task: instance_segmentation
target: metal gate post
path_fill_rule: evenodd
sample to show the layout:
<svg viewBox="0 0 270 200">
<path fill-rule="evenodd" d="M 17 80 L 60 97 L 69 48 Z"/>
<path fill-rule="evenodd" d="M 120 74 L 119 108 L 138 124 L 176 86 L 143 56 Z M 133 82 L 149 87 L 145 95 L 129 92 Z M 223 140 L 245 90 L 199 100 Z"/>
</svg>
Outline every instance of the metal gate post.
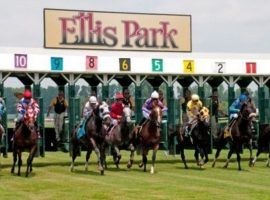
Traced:
<svg viewBox="0 0 270 200">
<path fill-rule="evenodd" d="M 43 103 L 43 99 L 39 96 L 41 96 L 40 87 L 40 83 L 36 83 L 36 81 L 33 86 L 33 91 L 34 99 L 36 99 L 38 103 L 40 108 L 40 112 L 38 116 L 38 122 L 40 134 L 41 138 L 38 141 L 38 145 L 37 156 L 39 156 L 39 155 L 43 157 L 45 156 L 45 142 L 44 125 L 44 114 Z"/>
<path fill-rule="evenodd" d="M 3 153 L 3 157 L 7 157 L 8 153 L 7 155 L 8 149 L 8 128 L 7 115 L 7 111 L 3 114 L 1 123 L 5 131 L 5 134 L 3 138 L 2 139 L 2 145 L 1 143 L 2 147 L 1 152 Z M 4 83 L 2 79 L 2 72 L 0 76 L 0 80 L 1 78 L 0 83 L 0 95 L 4 100 L 6 104 L 6 98 L 4 96 Z"/>
</svg>

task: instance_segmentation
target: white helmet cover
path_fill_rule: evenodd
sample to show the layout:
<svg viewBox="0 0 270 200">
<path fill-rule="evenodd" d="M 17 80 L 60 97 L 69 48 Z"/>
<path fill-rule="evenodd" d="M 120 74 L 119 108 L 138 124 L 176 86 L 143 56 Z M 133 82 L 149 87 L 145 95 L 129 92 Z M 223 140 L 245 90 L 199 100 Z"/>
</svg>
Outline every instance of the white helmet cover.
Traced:
<svg viewBox="0 0 270 200">
<path fill-rule="evenodd" d="M 158 99 L 159 97 L 159 95 L 157 91 L 153 91 L 155 92 L 152 92 L 151 97 L 153 99 Z"/>
<path fill-rule="evenodd" d="M 193 94 L 191 98 L 193 101 L 199 100 L 199 96 L 197 94 Z"/>
<path fill-rule="evenodd" d="M 97 98 L 95 96 L 91 96 L 89 99 L 90 104 L 96 104 L 97 102 Z"/>
</svg>

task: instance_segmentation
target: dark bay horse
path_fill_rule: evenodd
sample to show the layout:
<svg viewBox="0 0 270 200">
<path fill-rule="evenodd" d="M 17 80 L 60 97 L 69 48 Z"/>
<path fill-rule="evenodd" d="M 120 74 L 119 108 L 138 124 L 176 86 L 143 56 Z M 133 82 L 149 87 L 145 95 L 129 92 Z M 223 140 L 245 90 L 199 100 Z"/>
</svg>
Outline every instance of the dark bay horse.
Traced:
<svg viewBox="0 0 270 200">
<path fill-rule="evenodd" d="M 252 166 L 254 166 L 256 162 L 257 159 L 261 153 L 267 151 L 268 149 L 268 159 L 266 165 L 268 168 L 270 165 L 270 125 L 266 125 L 268 126 L 262 126 L 261 128 L 260 135 L 258 139 L 258 147 L 256 155 L 252 162 Z"/>
<path fill-rule="evenodd" d="M 209 161 L 208 156 L 208 149 L 210 138 L 209 131 L 210 125 L 210 121 L 209 110 L 205 107 L 203 107 L 200 111 L 197 116 L 197 119 L 194 124 L 194 128 L 191 131 L 191 142 L 193 145 L 195 151 L 194 156 L 196 160 L 197 164 L 200 168 L 203 168 L 204 164 L 205 164 Z M 184 149 L 188 139 L 187 137 L 184 137 L 184 125 L 182 128 L 181 126 L 178 135 L 178 140 L 180 151 L 181 158 L 183 162 L 186 169 L 188 169 L 187 163 L 185 158 Z M 201 160 L 199 160 L 199 159 L 199 154 L 201 158 Z"/>
<path fill-rule="evenodd" d="M 12 145 L 13 149 L 13 165 L 10 173 L 14 173 L 15 167 L 17 161 L 17 157 L 19 158 L 18 163 L 18 176 L 22 175 L 21 174 L 22 158 L 21 159 L 23 149 L 29 149 L 29 155 L 27 160 L 27 164 L 26 177 L 28 177 L 29 173 L 32 172 L 32 165 L 33 159 L 37 150 L 38 138 L 37 132 L 35 124 L 35 116 L 34 111 L 31 107 L 27 107 L 26 109 L 26 113 L 23 119 L 23 121 L 20 125 L 15 132 Z"/>
<path fill-rule="evenodd" d="M 92 150 L 94 150 L 96 154 L 97 157 L 98 169 L 103 176 L 104 172 L 104 168 L 102 167 L 101 158 L 101 154 L 97 144 L 99 134 L 97 133 L 98 127 L 99 126 L 101 127 L 102 122 L 99 116 L 94 113 L 96 112 L 92 112 L 86 122 L 86 136 L 84 136 L 79 139 L 78 140 L 77 134 L 79 127 L 79 126 L 74 130 L 71 139 L 71 152 L 72 160 L 70 168 L 71 173 L 74 169 L 74 163 L 77 156 L 78 155 L 80 146 L 83 145 L 85 146 L 87 150 L 86 157 L 85 170 L 88 171 L 88 165 L 89 160 Z"/>
<path fill-rule="evenodd" d="M 248 148 L 250 152 L 250 159 L 249 163 L 251 166 L 252 160 L 252 135 L 251 124 L 254 119 L 255 115 L 257 114 L 253 113 L 251 108 L 249 108 L 247 104 L 243 104 L 240 110 L 238 118 L 237 118 L 235 123 L 232 125 L 231 130 L 231 136 L 229 137 L 225 137 L 225 133 L 224 129 L 221 130 L 219 135 L 219 139 L 217 148 L 214 161 L 213 162 L 212 167 L 214 167 L 222 149 L 226 143 L 229 143 L 230 148 L 228 154 L 226 163 L 223 168 L 227 168 L 231 157 L 234 151 L 236 153 L 237 157 L 238 166 L 238 170 L 241 170 L 241 164 L 240 166 L 241 159 L 240 154 L 242 147 L 243 144 L 248 144 Z"/>
<path fill-rule="evenodd" d="M 162 111 L 160 107 L 159 106 L 155 106 L 152 110 L 149 116 L 149 120 L 146 121 L 144 126 L 142 127 L 140 141 L 141 141 L 142 155 L 142 162 L 139 167 L 144 167 L 144 172 L 146 172 L 147 158 L 147 156 L 150 146 L 153 150 L 152 159 L 152 163 L 150 173 L 154 175 L 154 169 L 156 157 L 156 154 L 159 148 L 160 138 L 161 138 L 160 131 L 160 127 L 162 119 Z"/>
<path fill-rule="evenodd" d="M 106 125 L 103 126 L 102 130 L 103 144 L 101 148 L 102 150 L 102 158 L 105 165 L 105 167 L 107 167 L 106 162 L 105 147 L 109 145 L 113 148 L 113 156 L 114 162 L 117 168 L 119 168 L 119 164 L 121 159 L 120 149 L 127 149 L 131 151 L 130 158 L 127 165 L 128 168 L 131 168 L 134 160 L 134 154 L 135 148 L 132 142 L 131 143 L 132 138 L 133 122 L 132 124 L 131 118 L 131 114 L 132 112 L 129 106 L 125 106 L 123 109 L 123 113 L 122 117 L 112 128 L 108 134 Z"/>
</svg>

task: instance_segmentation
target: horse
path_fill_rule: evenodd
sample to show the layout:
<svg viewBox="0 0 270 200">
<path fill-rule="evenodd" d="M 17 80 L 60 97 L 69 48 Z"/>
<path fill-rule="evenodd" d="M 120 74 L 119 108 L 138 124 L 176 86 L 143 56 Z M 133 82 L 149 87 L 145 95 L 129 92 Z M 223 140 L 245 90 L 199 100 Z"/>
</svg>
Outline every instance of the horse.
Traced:
<svg viewBox="0 0 270 200">
<path fill-rule="evenodd" d="M 142 168 L 142 166 L 145 173 L 146 171 L 147 160 L 147 156 L 149 149 L 150 145 L 151 146 L 153 150 L 152 159 L 152 163 L 150 171 L 151 174 L 154 174 L 154 169 L 156 157 L 156 154 L 159 148 L 160 140 L 161 136 L 160 131 L 160 127 L 162 119 L 162 111 L 160 107 L 159 106 L 155 106 L 152 110 L 149 116 L 149 120 L 146 121 L 141 129 L 140 140 L 142 151 L 142 161 L 139 166 Z"/>
<path fill-rule="evenodd" d="M 258 146 L 256 155 L 253 160 L 252 162 L 252 166 L 255 166 L 256 161 L 260 154 L 268 149 L 268 159 L 266 165 L 268 168 L 270 165 L 270 125 L 265 126 L 261 127 L 260 135 L 258 139 Z"/>
<path fill-rule="evenodd" d="M 77 136 L 78 129 L 81 127 L 77 126 L 73 132 L 71 139 L 71 151 L 72 161 L 70 167 L 70 171 L 73 172 L 74 170 L 74 166 L 75 160 L 77 156 L 79 153 L 80 146 L 84 145 L 87 149 L 85 167 L 85 171 L 88 171 L 88 168 L 90 156 L 93 150 L 95 151 L 97 158 L 98 165 L 98 169 L 103 176 L 104 172 L 104 169 L 101 162 L 101 154 L 97 144 L 99 133 L 98 135 L 97 130 L 101 128 L 102 118 L 93 111 L 92 111 L 86 122 L 86 136 L 79 138 Z"/>
<path fill-rule="evenodd" d="M 238 167 L 238 170 L 241 170 L 241 159 L 240 155 L 241 149 L 243 144 L 247 144 L 250 152 L 250 159 L 249 164 L 251 167 L 252 161 L 252 135 L 251 124 L 256 114 L 252 112 L 251 108 L 245 103 L 241 106 L 241 107 L 238 118 L 236 120 L 234 124 L 232 125 L 231 130 L 231 135 L 230 137 L 226 137 L 225 133 L 225 129 L 221 129 L 219 136 L 217 148 L 214 161 L 213 160 L 212 167 L 214 167 L 222 149 L 226 143 L 229 143 L 230 145 L 229 151 L 227 157 L 226 164 L 225 162 L 224 168 L 227 168 L 232 154 L 233 154 L 234 150 L 237 156 Z"/>
<path fill-rule="evenodd" d="M 29 148 L 29 155 L 27 161 L 26 177 L 28 177 L 29 173 L 32 172 L 32 163 L 37 150 L 38 142 L 38 136 L 35 124 L 35 116 L 33 108 L 29 106 L 27 107 L 26 108 L 26 112 L 23 119 L 22 123 L 19 126 L 15 131 L 12 145 L 13 149 L 13 165 L 10 173 L 14 173 L 15 167 L 17 161 L 17 157 L 19 158 L 18 163 L 18 176 L 22 175 L 21 174 L 22 158 L 21 159 L 23 149 L 27 148 L 28 150 Z"/>
<path fill-rule="evenodd" d="M 107 127 L 110 125 L 105 123 L 102 129 L 102 133 L 103 143 L 101 148 L 102 150 L 102 157 L 106 168 L 107 168 L 105 150 L 106 146 L 109 145 L 113 147 L 113 156 L 114 162 L 117 168 L 119 168 L 119 164 L 121 159 L 120 149 L 124 149 L 126 148 L 130 150 L 131 151 L 130 158 L 127 164 L 127 168 L 131 168 L 134 160 L 134 154 L 135 148 L 132 142 L 130 141 L 134 138 L 133 137 L 131 130 L 133 129 L 133 124 L 131 120 L 131 114 L 132 112 L 129 106 L 124 106 L 123 111 L 122 117 L 121 118 L 111 129 L 108 134 Z"/>
<path fill-rule="evenodd" d="M 209 137 L 210 120 L 209 113 L 209 109 L 205 107 L 203 107 L 199 112 L 197 115 L 197 119 L 195 121 L 194 119 L 194 124 L 190 134 L 190 141 L 193 145 L 195 151 L 194 156 L 196 160 L 197 164 L 200 168 L 203 168 L 204 164 L 205 164 L 209 161 L 208 156 L 208 150 L 210 135 Z M 180 154 L 186 170 L 188 167 L 185 157 L 184 151 L 184 147 L 187 142 L 188 138 L 184 137 L 185 133 L 184 126 L 183 126 L 179 128 L 177 140 L 178 139 Z M 199 160 L 199 155 L 200 153 L 201 160 Z"/>
</svg>

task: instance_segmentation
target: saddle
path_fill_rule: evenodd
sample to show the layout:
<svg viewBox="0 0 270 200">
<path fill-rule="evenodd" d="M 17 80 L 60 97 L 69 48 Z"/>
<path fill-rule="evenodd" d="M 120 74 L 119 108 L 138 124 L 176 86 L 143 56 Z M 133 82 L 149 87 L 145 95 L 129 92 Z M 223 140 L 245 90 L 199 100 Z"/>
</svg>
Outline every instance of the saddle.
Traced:
<svg viewBox="0 0 270 200">
<path fill-rule="evenodd" d="M 236 122 L 238 120 L 234 119 L 231 123 L 231 124 L 226 125 L 224 131 L 224 139 L 230 137 L 232 138 L 232 136 L 231 132 L 232 128 Z"/>
</svg>

